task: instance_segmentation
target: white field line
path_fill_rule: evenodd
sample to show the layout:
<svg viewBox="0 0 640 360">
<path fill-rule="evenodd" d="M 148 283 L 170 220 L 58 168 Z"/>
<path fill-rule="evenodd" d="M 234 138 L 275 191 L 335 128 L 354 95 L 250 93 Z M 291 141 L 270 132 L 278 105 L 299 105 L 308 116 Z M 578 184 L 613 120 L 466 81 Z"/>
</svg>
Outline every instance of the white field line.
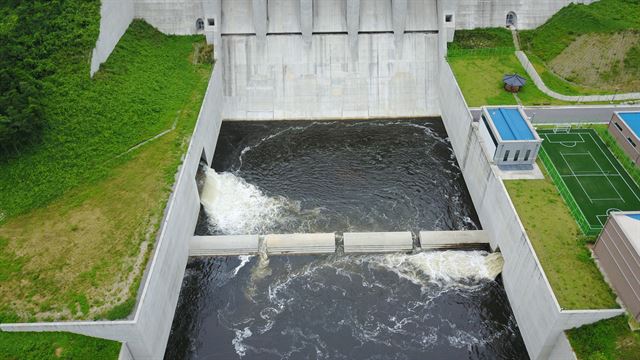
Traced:
<svg viewBox="0 0 640 360">
<path fill-rule="evenodd" d="M 619 175 L 620 173 L 617 169 L 618 169 L 613 163 L 610 158 L 607 154 L 608 150 L 607 151 L 603 150 L 598 142 L 594 139 L 592 134 L 589 131 L 588 133 L 596 144 L 600 150 L 607 159 L 614 169 L 615 168 Z M 623 175 L 623 179 L 628 188 L 638 201 L 640 202 L 640 198 L 638 194 L 636 194 L 634 190 L 633 192 L 633 187 L 631 187 L 624 176 Z M 623 167 L 623 170 L 627 175 L 631 180 L 631 177 L 629 173 Z"/>
<path fill-rule="evenodd" d="M 605 176 L 605 177 L 610 185 L 614 190 L 620 199 L 623 203 L 626 202 L 622 197 L 620 193 L 618 192 L 616 187 L 611 181 L 608 176 Z M 606 174 L 595 158 L 591 153 L 592 152 L 588 151 L 589 156 L 591 157 L 593 161 L 598 167 L 601 172 L 606 175 Z M 616 168 L 614 166 L 614 169 L 616 172 L 615 176 L 616 175 L 620 175 Z M 597 199 L 595 200 L 599 200 L 601 199 Z M 576 180 L 580 181 L 579 179 Z"/>
<path fill-rule="evenodd" d="M 567 165 L 571 171 L 572 175 L 572 176 L 576 178 L 576 180 L 591 203 L 593 203 L 593 201 L 586 190 L 583 186 L 579 181 L 577 177 L 575 177 L 575 173 L 572 168 L 571 166 L 566 159 L 564 154 L 560 152 L 560 154 L 563 160 Z"/>
</svg>

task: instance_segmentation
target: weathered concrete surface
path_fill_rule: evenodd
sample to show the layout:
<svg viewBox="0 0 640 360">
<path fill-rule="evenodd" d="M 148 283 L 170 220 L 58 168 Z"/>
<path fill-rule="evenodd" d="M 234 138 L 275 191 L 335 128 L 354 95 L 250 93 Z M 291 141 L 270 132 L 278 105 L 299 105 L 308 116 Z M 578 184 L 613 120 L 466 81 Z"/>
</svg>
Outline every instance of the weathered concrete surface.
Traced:
<svg viewBox="0 0 640 360">
<path fill-rule="evenodd" d="M 100 12 L 100 32 L 94 50 L 93 48 L 90 70 L 90 76 L 92 76 L 98 71 L 101 64 L 105 62 L 117 44 L 119 40 L 126 31 L 134 16 L 134 0 L 102 0 Z"/>
<path fill-rule="evenodd" d="M 232 120 L 318 119 L 335 118 L 366 118 L 434 116 L 439 114 L 437 83 L 437 34 L 409 33 L 404 35 L 403 54 L 397 53 L 393 34 L 359 34 L 358 39 L 358 52 L 355 58 L 350 50 L 348 35 L 314 35 L 311 44 L 307 45 L 300 36 L 267 36 L 265 49 L 261 52 L 254 36 L 222 36 L 222 51 L 226 54 L 221 64 L 225 69 L 225 93 L 224 118 Z"/>
<path fill-rule="evenodd" d="M 603 95 L 589 95 L 569 96 L 558 93 L 548 88 L 535 69 L 524 52 L 522 51 L 516 51 L 516 55 L 527 73 L 532 79 L 538 88 L 547 95 L 560 100 L 572 102 L 594 102 L 636 100 L 640 98 L 640 92 L 632 93 L 623 93 Z"/>
<path fill-rule="evenodd" d="M 487 233 L 483 230 L 470 230 L 466 231 L 420 231 L 419 236 L 421 249 L 447 249 L 483 245 L 489 245 L 489 238 Z"/>
<path fill-rule="evenodd" d="M 312 234 L 269 234 L 264 237 L 264 241 L 266 245 L 266 250 L 268 254 L 307 254 L 330 253 L 334 253 L 336 248 L 335 245 L 335 233 L 314 233 Z"/>
<path fill-rule="evenodd" d="M 413 241 L 411 232 L 351 232 L 343 234 L 344 244 L 344 253 L 351 253 L 384 252 L 413 251 Z"/>
<path fill-rule="evenodd" d="M 259 235 L 221 235 L 219 236 L 193 236 L 189 244 L 189 256 L 220 256 L 257 254 L 259 251 Z"/>
</svg>

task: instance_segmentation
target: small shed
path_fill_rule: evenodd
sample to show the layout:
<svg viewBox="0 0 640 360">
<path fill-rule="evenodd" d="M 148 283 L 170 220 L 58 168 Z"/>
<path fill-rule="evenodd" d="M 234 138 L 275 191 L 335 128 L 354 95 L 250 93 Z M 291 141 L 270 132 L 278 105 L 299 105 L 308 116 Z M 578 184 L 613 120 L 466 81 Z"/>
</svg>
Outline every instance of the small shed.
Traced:
<svg viewBox="0 0 640 360">
<path fill-rule="evenodd" d="M 505 90 L 514 93 L 518 92 L 526 83 L 526 79 L 519 75 L 515 73 L 513 74 L 507 74 L 503 76 L 503 81 Z"/>
<path fill-rule="evenodd" d="M 632 212 L 611 212 L 609 217 L 594 247 L 594 253 L 602 270 L 629 312 L 636 320 L 640 321 L 640 211 Z"/>
<path fill-rule="evenodd" d="M 498 165 L 530 165 L 534 164 L 541 145 L 542 141 L 531 124 L 521 106 L 503 106 L 499 107 L 482 107 L 481 120 L 479 126 L 480 133 L 483 138 L 488 150 L 493 156 L 494 163 Z"/>
<path fill-rule="evenodd" d="M 631 112 L 619 111 L 614 113 L 610 121 L 608 128 L 609 133 L 611 133 L 630 158 L 635 162 L 636 166 L 640 166 L 640 112 Z"/>
</svg>

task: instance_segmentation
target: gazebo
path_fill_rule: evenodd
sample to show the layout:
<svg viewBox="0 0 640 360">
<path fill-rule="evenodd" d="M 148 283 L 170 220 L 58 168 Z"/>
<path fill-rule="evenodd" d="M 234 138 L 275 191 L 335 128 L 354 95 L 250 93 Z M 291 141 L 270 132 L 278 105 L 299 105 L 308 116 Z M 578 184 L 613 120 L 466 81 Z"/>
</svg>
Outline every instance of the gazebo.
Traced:
<svg viewBox="0 0 640 360">
<path fill-rule="evenodd" d="M 505 90 L 514 93 L 519 91 L 521 87 L 525 85 L 526 83 L 526 79 L 519 75 L 515 73 L 513 74 L 507 74 L 503 76 L 503 81 Z"/>
</svg>

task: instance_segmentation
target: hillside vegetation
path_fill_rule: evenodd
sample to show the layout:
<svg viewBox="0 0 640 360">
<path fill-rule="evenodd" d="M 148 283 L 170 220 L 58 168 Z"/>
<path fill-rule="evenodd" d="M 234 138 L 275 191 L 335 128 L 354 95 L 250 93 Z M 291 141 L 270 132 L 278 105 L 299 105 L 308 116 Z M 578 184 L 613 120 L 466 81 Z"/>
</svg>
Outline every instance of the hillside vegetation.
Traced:
<svg viewBox="0 0 640 360">
<path fill-rule="evenodd" d="M 530 57 L 537 58 L 551 72 L 571 84 L 588 87 L 580 93 L 640 91 L 640 0 L 600 0 L 589 5 L 579 4 L 571 4 L 562 9 L 544 24 L 535 29 L 520 32 L 521 45 Z"/>
<path fill-rule="evenodd" d="M 36 126 L 15 144 L 0 150 L 0 322 L 68 320 L 73 319 L 121 319 L 129 316 L 134 306 L 143 271 L 151 253 L 159 224 L 179 164 L 193 129 L 212 68 L 210 52 L 201 36 L 166 36 L 139 19 L 133 22 L 107 61 L 93 79 L 89 78 L 91 52 L 98 35 L 100 0 L 95 0 L 0 1 L 0 47 L 2 51 L 0 75 L 13 81 L 13 85 L 0 84 L 0 104 L 3 112 L 7 99 L 23 102 L 0 114 L 0 137 L 12 130 L 10 137 L 15 138 L 14 114 L 19 121 L 35 121 Z M 0 359 L 104 359 L 117 357 L 119 343 L 67 334 L 14 334 L 0 332 Z M 23 84 L 34 84 L 25 104 L 20 94 Z"/>
<path fill-rule="evenodd" d="M 448 61 L 469 106 L 474 107 L 485 105 L 518 105 L 518 100 L 525 105 L 537 105 L 564 104 L 564 102 L 551 98 L 540 91 L 529 77 L 515 55 L 515 49 L 510 31 L 503 28 L 486 28 L 488 29 L 456 30 L 454 41 L 448 45 Z M 527 79 L 527 84 L 518 92 L 517 97 L 503 89 L 502 75 L 516 73 Z"/>
</svg>

